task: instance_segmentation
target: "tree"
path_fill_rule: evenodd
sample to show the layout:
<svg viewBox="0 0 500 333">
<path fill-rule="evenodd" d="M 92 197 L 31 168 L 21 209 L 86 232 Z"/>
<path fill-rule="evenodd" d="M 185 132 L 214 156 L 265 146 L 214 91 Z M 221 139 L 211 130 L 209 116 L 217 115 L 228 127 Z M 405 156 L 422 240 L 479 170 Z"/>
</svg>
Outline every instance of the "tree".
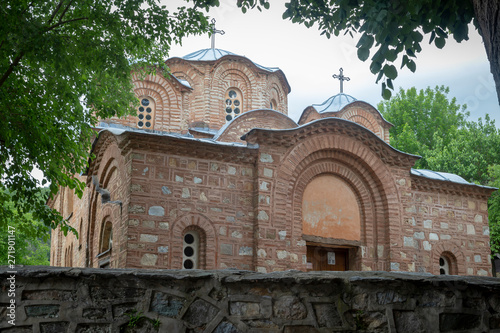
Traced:
<svg viewBox="0 0 500 333">
<path fill-rule="evenodd" d="M 382 102 L 377 106 L 385 118 L 396 126 L 390 129 L 390 142 L 392 146 L 405 152 L 421 155 L 422 159 L 417 162 L 415 167 L 456 174 L 470 182 L 500 188 L 500 131 L 495 125 L 495 121 L 486 115 L 484 121 L 480 118 L 477 122 L 467 120 L 466 106 L 457 105 L 453 97 L 450 102 L 447 96 L 449 89 L 444 87 L 437 87 L 433 90 L 428 88 L 417 93 L 415 87 L 407 90 L 400 89 L 398 94 L 387 101 Z M 490 233 L 490 245 L 492 254 L 500 253 L 500 191 L 495 191 L 488 201 L 488 209 Z"/>
<path fill-rule="evenodd" d="M 500 253 L 500 191 L 495 191 L 488 201 L 488 206 L 490 233 L 490 245 L 492 254 L 496 254 Z M 490 185 L 495 187 L 500 188 L 500 164 L 490 166 L 488 170 L 491 179 Z"/>
<path fill-rule="evenodd" d="M 282 18 L 311 27 L 316 23 L 322 33 L 329 38 L 333 35 L 337 36 L 341 33 L 352 35 L 357 32 L 361 35 L 356 46 L 358 58 L 363 61 L 370 59 L 370 71 L 377 76 L 377 82 L 383 78 L 382 95 L 388 100 L 393 89 L 393 81 L 397 76 L 396 60 L 401 59 L 400 69 L 405 67 L 414 73 L 416 69 L 415 57 L 421 50 L 424 36 L 428 36 L 428 41 L 440 49 L 445 46 L 447 38 L 451 35 L 458 42 L 468 40 L 469 32 L 468 24 L 472 22 L 482 36 L 493 76 L 496 84 L 497 94 L 500 102 L 500 2 L 496 0 L 449 0 L 443 1 L 421 0 L 397 1 L 335 0 L 329 1 L 291 0 L 285 4 L 286 8 Z M 256 0 L 238 0 L 239 5 L 244 9 L 255 5 Z M 258 0 L 265 7 L 269 0 Z M 371 50 L 375 51 L 371 57 Z"/>
<path fill-rule="evenodd" d="M 456 104 L 456 98 L 448 99 L 449 88 L 443 86 L 432 89 L 429 87 L 418 92 L 414 87 L 407 90 L 400 89 L 398 94 L 389 100 L 378 103 L 378 108 L 386 120 L 390 122 L 395 126 L 390 130 L 390 142 L 393 147 L 405 152 L 422 156 L 415 166 L 419 168 L 429 168 L 428 152 L 436 150 L 437 141 L 442 146 L 447 146 L 456 137 L 457 131 L 465 125 L 465 120 L 468 115 L 466 107 Z"/>
<path fill-rule="evenodd" d="M 200 10 L 217 4 L 215 0 L 196 1 L 194 8 L 179 7 L 174 13 L 154 0 L 99 0 L 95 1 L 75 0 L 43 1 L 4 0 L 0 9 L 0 192 L 9 192 L 15 209 L 0 204 L 0 225 L 29 212 L 34 218 L 54 227 L 60 224 L 64 232 L 71 229 L 63 216 L 45 205 L 48 194 L 43 195 L 40 185 L 49 184 L 49 194 L 54 195 L 60 186 L 68 186 L 81 196 L 85 184 L 72 176 L 85 170 L 88 162 L 91 140 L 97 119 L 129 114 L 138 102 L 132 90 L 131 71 L 152 72 L 163 69 L 163 62 L 172 43 L 180 43 L 186 35 L 207 32 L 209 27 L 208 19 Z M 44 172 L 45 179 L 40 183 L 31 173 L 36 166 Z M 0 203 L 7 202 L 4 195 Z"/>
<path fill-rule="evenodd" d="M 0 190 L 0 204 L 2 208 L 0 212 L 9 212 L 9 224 L 0 224 L 0 265 L 6 265 L 11 264 L 20 265 L 49 265 L 50 243 L 49 244 L 50 232 L 50 228 L 41 222 L 34 219 L 31 213 L 20 214 L 16 209 L 10 193 Z M 48 192 L 48 188 L 44 188 L 41 193 Z M 13 251 L 9 251 L 9 244 L 10 246 Z M 9 238 L 9 235 L 14 236 Z"/>
</svg>

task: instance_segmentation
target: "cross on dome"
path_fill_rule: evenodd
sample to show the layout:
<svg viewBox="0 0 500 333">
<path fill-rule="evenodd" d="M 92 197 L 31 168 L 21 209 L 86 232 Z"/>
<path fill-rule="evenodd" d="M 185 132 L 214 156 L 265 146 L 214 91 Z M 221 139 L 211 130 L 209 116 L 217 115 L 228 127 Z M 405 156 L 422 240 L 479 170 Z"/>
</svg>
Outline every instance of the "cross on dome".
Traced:
<svg viewBox="0 0 500 333">
<path fill-rule="evenodd" d="M 343 74 L 343 68 L 340 68 L 339 70 L 340 74 L 338 75 L 334 74 L 332 77 L 335 79 L 339 79 L 340 83 L 340 93 L 343 93 L 343 81 L 349 81 L 350 79 L 349 77 L 345 77 Z"/>
<path fill-rule="evenodd" d="M 215 49 L 215 35 L 218 33 L 222 35 L 223 35 L 226 33 L 222 30 L 218 30 L 215 28 L 215 24 L 216 22 L 215 18 L 212 18 L 211 23 L 212 26 L 211 31 L 212 32 L 211 39 L 211 48 L 214 49 Z"/>
</svg>

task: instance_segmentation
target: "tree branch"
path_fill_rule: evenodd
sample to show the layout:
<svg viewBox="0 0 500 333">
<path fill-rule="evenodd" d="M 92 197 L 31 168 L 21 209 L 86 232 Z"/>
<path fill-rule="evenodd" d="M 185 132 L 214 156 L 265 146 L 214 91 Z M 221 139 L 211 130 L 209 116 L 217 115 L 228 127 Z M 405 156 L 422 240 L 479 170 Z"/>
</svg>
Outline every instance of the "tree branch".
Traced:
<svg viewBox="0 0 500 333">
<path fill-rule="evenodd" d="M 67 23 L 74 22 L 74 21 L 87 20 L 90 18 L 86 17 L 82 17 L 84 18 L 79 18 L 68 20 L 67 21 L 59 22 L 56 24 L 50 27 L 46 30 L 47 32 L 52 30 L 58 27 Z"/>
<path fill-rule="evenodd" d="M 55 17 L 57 13 L 61 7 L 63 3 L 63 0 L 61 0 L 54 11 L 53 12 L 50 19 L 49 18 L 48 24 L 50 24 L 53 20 Z"/>
<path fill-rule="evenodd" d="M 0 79 L 0 88 L 13 71 L 15 67 L 16 66 L 17 66 L 24 55 L 24 51 L 22 51 L 14 60 L 4 74 Z"/>
<path fill-rule="evenodd" d="M 74 0 L 70 0 L 70 1 L 59 18 L 58 22 L 61 23 L 62 20 L 69 8 L 70 7 Z"/>
</svg>

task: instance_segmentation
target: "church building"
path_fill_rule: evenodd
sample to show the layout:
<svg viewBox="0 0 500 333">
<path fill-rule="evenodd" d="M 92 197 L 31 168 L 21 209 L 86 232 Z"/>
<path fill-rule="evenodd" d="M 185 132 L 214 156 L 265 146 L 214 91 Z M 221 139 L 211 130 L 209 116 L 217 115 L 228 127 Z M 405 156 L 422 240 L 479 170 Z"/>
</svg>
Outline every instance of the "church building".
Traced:
<svg viewBox="0 0 500 333">
<path fill-rule="evenodd" d="M 294 269 L 303 271 L 324 270 L 394 271 L 491 276 L 487 199 L 495 189 L 469 183 L 457 175 L 411 168 L 420 157 L 396 150 L 389 143 L 389 130 L 391 126 L 373 106 L 342 92 L 327 99 L 324 103 L 306 106 L 298 122 L 288 117 L 288 98 L 291 88 L 284 73 L 279 68 L 262 66 L 245 57 L 213 47 L 166 60 L 171 75 L 133 76 L 134 91 L 140 103 L 135 116 L 100 120 L 92 150 L 95 157 L 81 176 L 87 187 L 81 200 L 67 187 L 48 203 L 70 220 L 80 237 L 54 230 L 52 234 L 51 266 L 162 269 L 218 269 L 233 268 L 266 272 Z"/>
</svg>

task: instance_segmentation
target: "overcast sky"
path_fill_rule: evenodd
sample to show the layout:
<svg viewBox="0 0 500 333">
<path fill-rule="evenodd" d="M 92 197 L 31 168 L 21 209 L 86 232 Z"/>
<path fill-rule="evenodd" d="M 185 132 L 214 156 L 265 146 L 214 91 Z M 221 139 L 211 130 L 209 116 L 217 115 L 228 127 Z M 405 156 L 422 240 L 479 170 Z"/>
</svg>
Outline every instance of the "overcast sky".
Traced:
<svg viewBox="0 0 500 333">
<path fill-rule="evenodd" d="M 209 15 L 217 20 L 216 27 L 226 33 L 222 36 L 217 34 L 215 47 L 244 56 L 265 67 L 279 67 L 285 74 L 291 87 L 289 98 L 289 116 L 296 121 L 307 106 L 322 103 L 331 96 L 339 92 L 339 81 L 332 78 L 332 74 L 338 74 L 340 66 L 344 69 L 344 75 L 350 77 L 350 81 L 344 83 L 344 92 L 375 106 L 382 100 L 380 83 L 375 85 L 376 76 L 369 71 L 370 61 L 362 62 L 357 58 L 355 46 L 358 40 L 347 36 L 327 38 L 320 35 L 317 27 L 307 28 L 303 25 L 295 24 L 288 20 L 283 20 L 281 16 L 284 11 L 284 0 L 272 1 L 270 10 L 259 11 L 255 10 L 243 14 L 236 6 L 234 0 L 220 0 L 221 6 L 210 11 Z M 424 89 L 428 86 L 444 85 L 450 87 L 449 98 L 456 97 L 458 104 L 466 103 L 471 114 L 470 119 L 475 120 L 487 113 L 496 120 L 496 125 L 500 128 L 500 109 L 482 40 L 472 26 L 470 40 L 459 44 L 450 37 L 442 50 L 428 44 L 428 37 L 424 37 L 423 50 L 416 58 L 417 70 L 413 73 L 406 69 L 399 72 L 398 78 L 393 82 L 396 90 L 400 87 L 407 89 L 414 86 L 418 89 Z M 206 35 L 185 38 L 182 46 L 174 45 L 169 56 L 183 56 L 203 48 L 210 48 L 210 38 Z M 167 0 L 166 5 L 172 11 L 177 4 L 186 5 L 184 0 Z M 400 60 L 395 65 L 400 67 Z"/>
</svg>

